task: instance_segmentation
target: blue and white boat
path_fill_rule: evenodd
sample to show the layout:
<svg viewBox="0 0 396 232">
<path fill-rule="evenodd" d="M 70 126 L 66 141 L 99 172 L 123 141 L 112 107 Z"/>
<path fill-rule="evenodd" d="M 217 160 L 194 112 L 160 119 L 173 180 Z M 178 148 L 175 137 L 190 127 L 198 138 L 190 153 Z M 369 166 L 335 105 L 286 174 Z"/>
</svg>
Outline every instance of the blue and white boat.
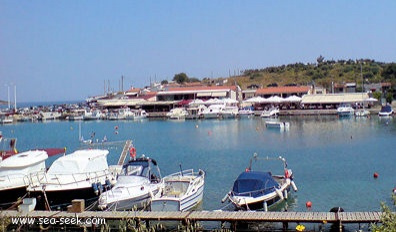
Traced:
<svg viewBox="0 0 396 232">
<path fill-rule="evenodd" d="M 265 157 L 264 160 L 278 160 L 283 162 L 284 169 L 284 173 L 279 175 L 274 175 L 270 172 L 252 170 L 252 163 L 259 159 L 256 153 L 250 161 L 250 165 L 245 171 L 241 173 L 235 181 L 232 189 L 222 200 L 223 204 L 227 199 L 239 210 L 261 210 L 268 211 L 268 208 L 273 205 L 288 198 L 288 194 L 291 188 L 297 192 L 297 188 L 293 180 L 293 174 L 291 169 L 287 169 L 286 159 L 280 156 L 276 158 Z"/>
<path fill-rule="evenodd" d="M 339 117 L 348 117 L 353 116 L 355 111 L 351 105 L 352 104 L 346 103 L 342 103 L 342 105 L 341 103 L 337 109 L 337 113 Z"/>
<path fill-rule="evenodd" d="M 98 200 L 98 208 L 101 210 L 115 210 L 119 211 L 130 210 L 148 209 L 151 200 L 155 195 L 159 193 L 163 186 L 163 182 L 157 162 L 153 159 L 143 156 L 139 158 L 133 158 L 127 163 L 123 165 L 121 173 L 117 176 L 117 182 L 112 189 L 101 194 Z"/>
<path fill-rule="evenodd" d="M 393 110 L 389 104 L 387 104 L 383 106 L 382 107 L 379 113 L 378 112 L 378 116 L 383 117 L 387 117 L 392 116 L 394 112 L 393 111 Z"/>
<path fill-rule="evenodd" d="M 197 173 L 192 169 L 188 169 L 167 176 L 163 178 L 165 183 L 163 188 L 160 194 L 154 197 L 151 202 L 151 211 L 187 211 L 192 209 L 198 205 L 203 199 L 204 184 L 205 172 L 200 169 Z"/>
</svg>

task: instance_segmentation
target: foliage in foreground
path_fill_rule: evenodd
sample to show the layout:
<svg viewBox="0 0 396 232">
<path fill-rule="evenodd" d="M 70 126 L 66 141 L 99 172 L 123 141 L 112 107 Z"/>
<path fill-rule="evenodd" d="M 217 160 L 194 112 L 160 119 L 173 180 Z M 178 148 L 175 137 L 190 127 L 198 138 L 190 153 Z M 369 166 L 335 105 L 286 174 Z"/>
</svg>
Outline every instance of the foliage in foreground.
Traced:
<svg viewBox="0 0 396 232">
<path fill-rule="evenodd" d="M 384 203 L 381 203 L 381 206 L 383 214 L 382 213 L 381 220 L 381 224 L 373 224 L 372 227 L 372 231 L 377 232 L 396 232 L 396 214 L 392 212 L 388 206 Z M 396 200 L 395 194 L 393 197 L 394 201 Z"/>
</svg>

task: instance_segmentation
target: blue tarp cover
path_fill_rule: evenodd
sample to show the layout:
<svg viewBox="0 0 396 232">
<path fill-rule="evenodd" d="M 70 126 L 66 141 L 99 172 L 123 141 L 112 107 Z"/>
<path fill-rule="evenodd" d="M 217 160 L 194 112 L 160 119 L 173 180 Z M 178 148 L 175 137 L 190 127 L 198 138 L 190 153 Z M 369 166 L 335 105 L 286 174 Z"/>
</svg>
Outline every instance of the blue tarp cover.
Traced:
<svg viewBox="0 0 396 232">
<path fill-rule="evenodd" d="M 275 181 L 270 172 L 248 171 L 250 172 L 245 172 L 241 173 L 235 181 L 233 187 L 233 191 L 235 195 L 248 195 L 245 193 L 252 192 L 251 195 L 254 197 L 272 192 L 274 191 L 274 187 L 278 187 L 279 184 Z"/>
</svg>

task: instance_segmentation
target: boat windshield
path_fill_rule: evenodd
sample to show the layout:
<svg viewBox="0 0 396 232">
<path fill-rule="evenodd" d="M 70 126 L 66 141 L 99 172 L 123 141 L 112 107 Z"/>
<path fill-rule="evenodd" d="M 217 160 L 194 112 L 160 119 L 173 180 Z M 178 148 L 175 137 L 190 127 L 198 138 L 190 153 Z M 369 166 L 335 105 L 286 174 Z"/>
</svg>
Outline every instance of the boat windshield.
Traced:
<svg viewBox="0 0 396 232">
<path fill-rule="evenodd" d="M 147 159 L 137 159 L 131 161 L 125 165 L 124 164 L 123 171 L 124 175 L 146 176 L 148 176 L 149 170 L 149 160 Z"/>
</svg>

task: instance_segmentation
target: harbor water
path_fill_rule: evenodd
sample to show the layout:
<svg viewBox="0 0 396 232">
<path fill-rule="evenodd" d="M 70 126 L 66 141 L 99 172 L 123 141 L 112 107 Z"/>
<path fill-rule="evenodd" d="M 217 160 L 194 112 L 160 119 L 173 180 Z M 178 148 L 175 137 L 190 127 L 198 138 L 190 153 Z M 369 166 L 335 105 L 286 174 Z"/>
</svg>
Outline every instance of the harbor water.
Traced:
<svg viewBox="0 0 396 232">
<path fill-rule="evenodd" d="M 66 147 L 69 153 L 80 147 L 79 133 L 86 139 L 92 138 L 100 142 L 106 135 L 107 141 L 115 141 L 131 139 L 137 150 L 138 156 L 143 154 L 157 160 L 163 176 L 179 171 L 181 165 L 183 169 L 200 168 L 206 171 L 204 198 L 201 208 L 205 210 L 229 209 L 226 203 L 222 204 L 221 200 L 230 189 L 235 179 L 249 164 L 249 160 L 255 152 L 260 156 L 285 157 L 289 168 L 293 170 L 294 180 L 298 189 L 283 207 L 287 207 L 287 211 L 328 211 L 334 207 L 341 207 L 346 211 L 381 211 L 380 203 L 384 202 L 394 210 L 391 194 L 396 184 L 396 178 L 394 174 L 396 159 L 395 153 L 396 123 L 392 118 L 383 119 L 376 116 L 369 118 L 356 118 L 340 119 L 335 116 L 301 116 L 296 117 L 282 117 L 278 120 L 290 122 L 290 129 L 286 131 L 266 128 L 264 119 L 257 117 L 253 119 L 213 120 L 191 120 L 181 121 L 159 120 L 127 121 L 57 121 L 20 123 L 0 126 L 3 136 L 17 138 L 17 148 L 21 151 L 37 148 L 50 147 Z M 109 164 L 116 164 L 121 150 L 114 149 L 108 158 Z M 309 200 L 313 206 L 308 210 L 305 205 Z M 48 161 L 48 166 L 57 157 L 52 157 Z M 378 178 L 373 177 L 373 173 L 378 173 Z M 281 163 L 273 163 L 281 168 Z"/>
</svg>

